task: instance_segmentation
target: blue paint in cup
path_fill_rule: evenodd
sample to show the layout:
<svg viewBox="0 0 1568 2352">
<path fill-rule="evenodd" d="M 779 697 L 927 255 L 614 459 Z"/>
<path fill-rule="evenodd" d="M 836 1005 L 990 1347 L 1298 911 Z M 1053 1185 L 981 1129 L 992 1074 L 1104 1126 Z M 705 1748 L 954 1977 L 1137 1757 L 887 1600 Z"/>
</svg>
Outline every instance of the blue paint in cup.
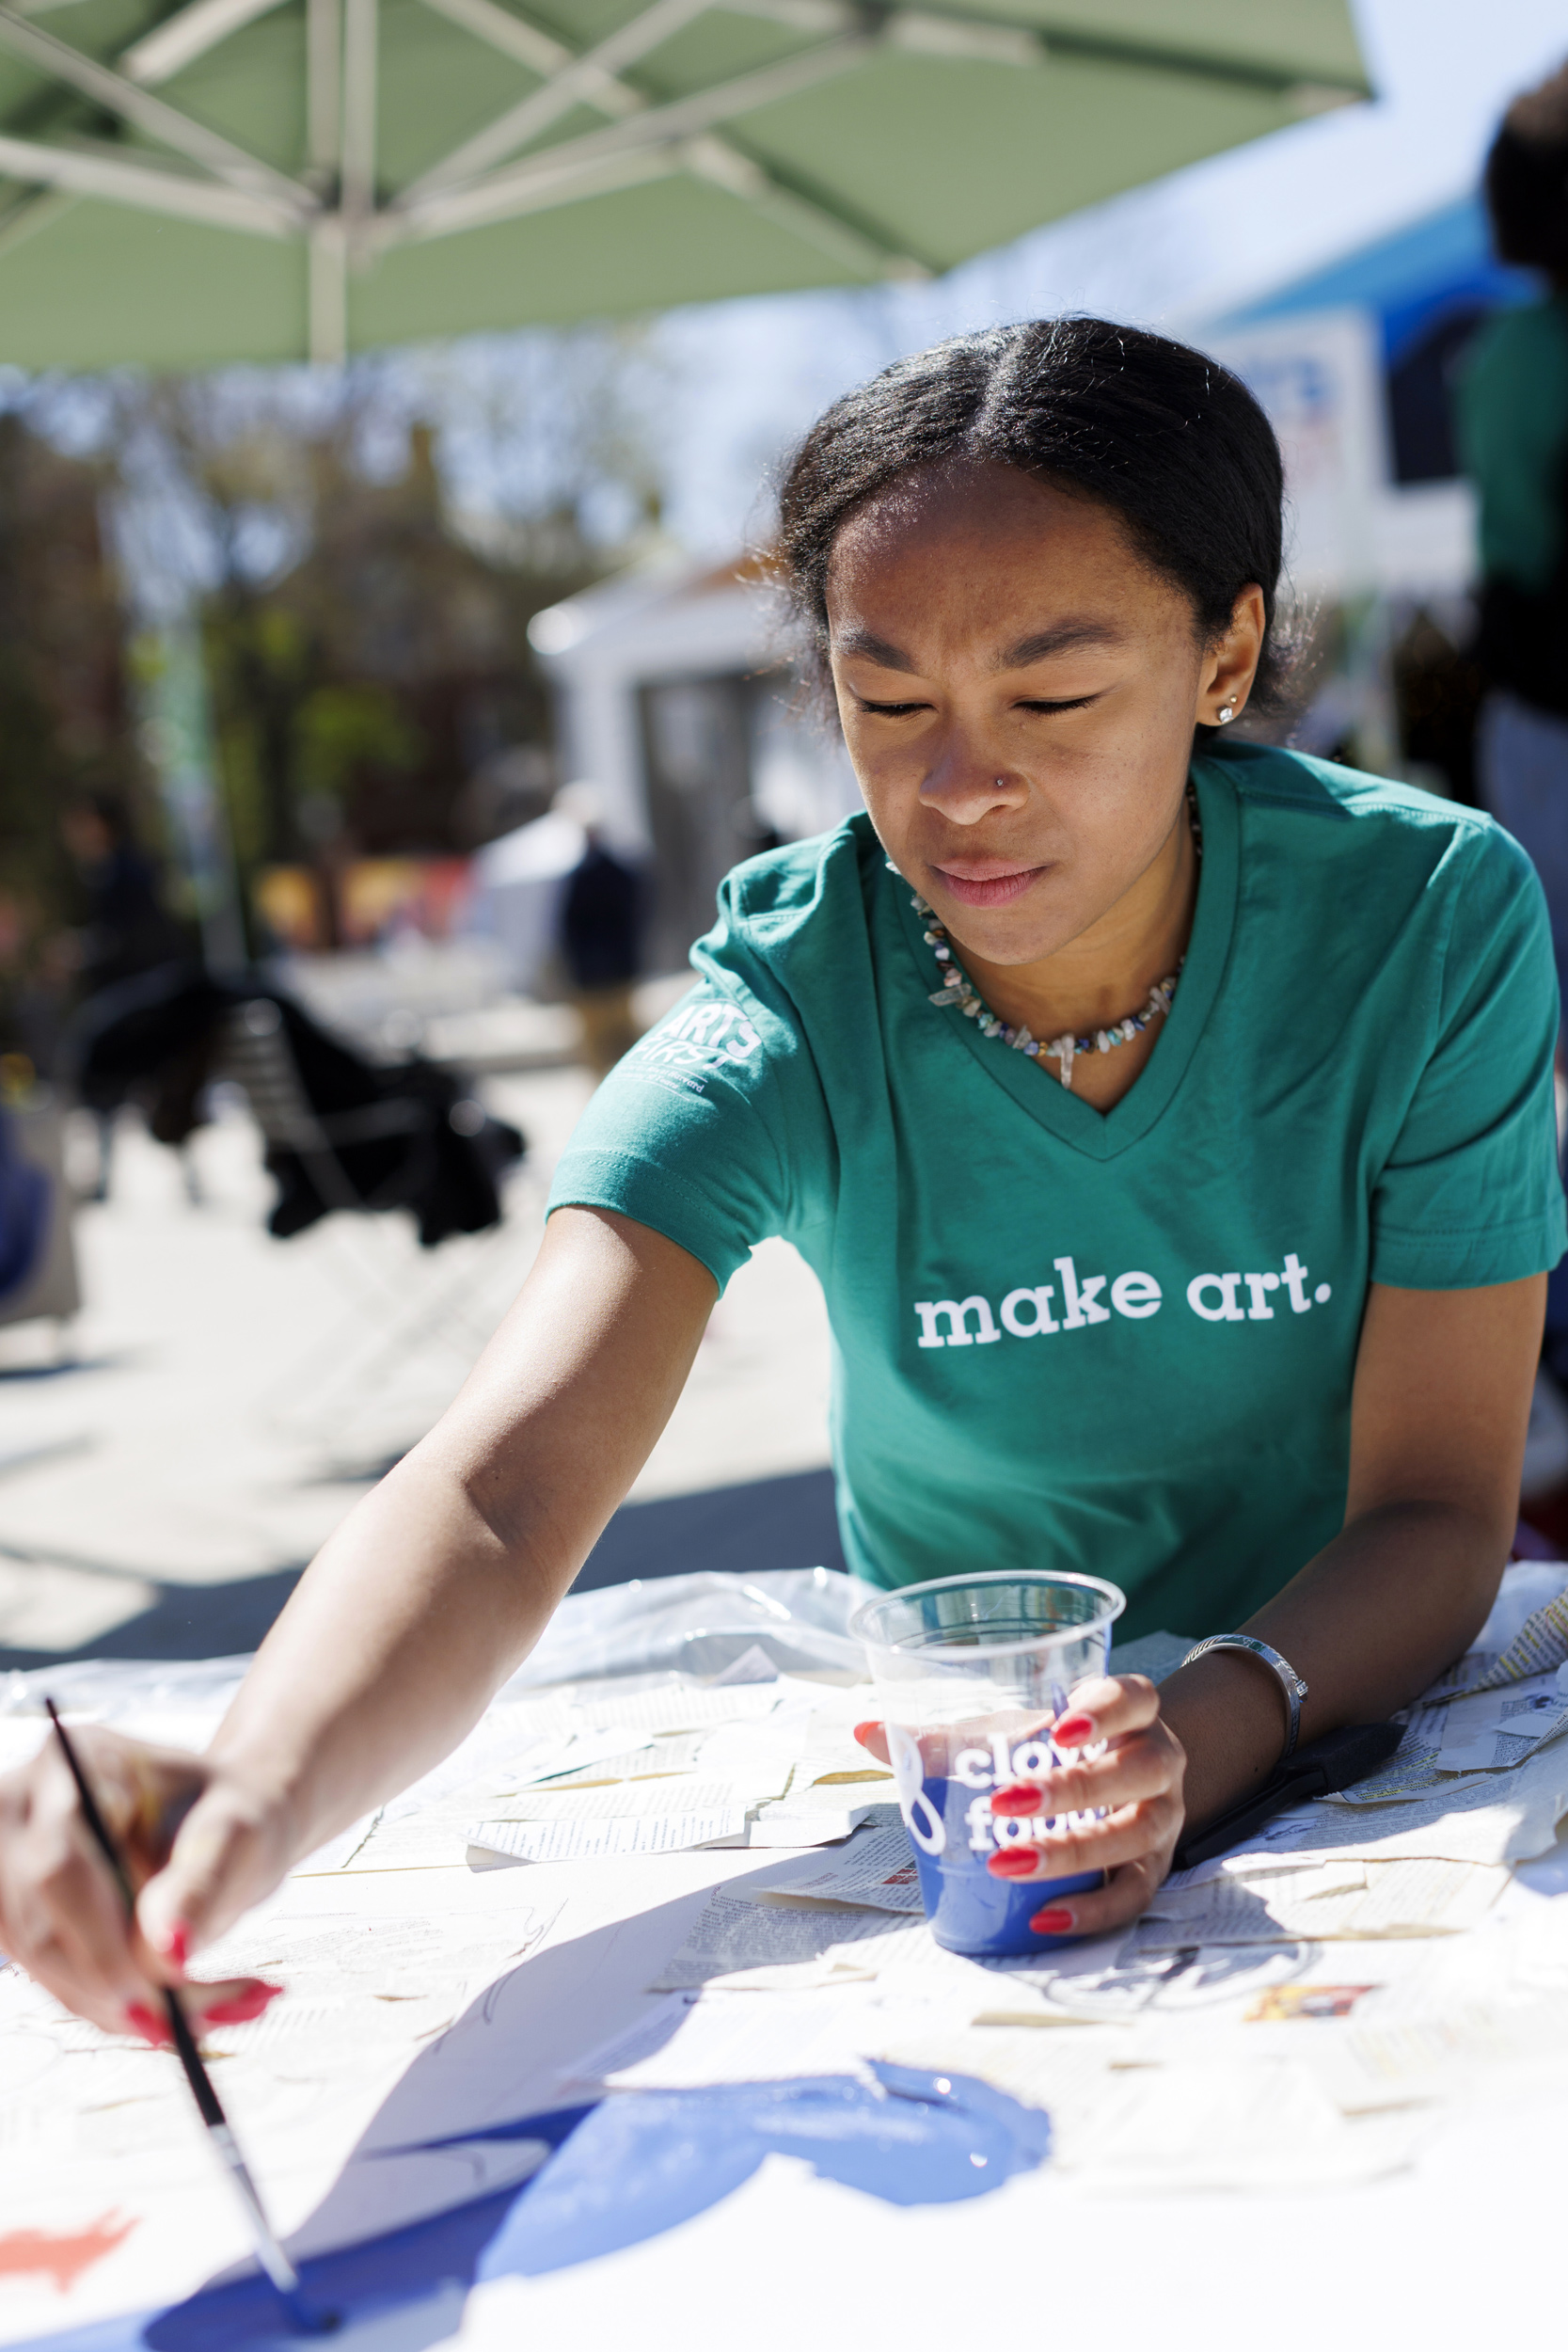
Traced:
<svg viewBox="0 0 1568 2352">
<path fill-rule="evenodd" d="M 922 1779 L 921 1789 L 931 1817 L 942 1819 L 945 1834 L 944 1851 L 932 1855 L 911 1828 L 924 1908 L 937 1943 L 968 1956 L 1015 1956 L 1071 1941 L 1071 1937 L 1033 1930 L 1029 1920 L 1056 1899 L 1100 1886 L 1104 1874 L 1096 1870 L 1052 1880 L 1011 1881 L 990 1874 L 986 1858 L 1001 1847 L 1020 1843 L 1030 1823 L 1023 1820 L 992 1820 L 988 1801 L 970 1784 L 936 1777 Z"/>
<path fill-rule="evenodd" d="M 1049 1840 L 1053 1824 L 1043 1816 L 994 1817 L 989 1801 L 994 1788 L 1037 1780 L 1076 1752 L 1055 1746 L 1048 1728 L 1068 1712 L 1072 1689 L 1107 1670 L 1110 1627 L 1126 1603 L 1117 1588 L 1098 1579 L 1037 1572 L 958 1577 L 907 1588 L 862 1609 L 850 1629 L 867 1646 L 904 1820 L 913 1846 L 925 1912 L 939 1944 L 974 1957 L 1036 1954 L 1070 1939 L 1032 1928 L 1031 1919 L 1056 1899 L 1099 1886 L 1100 1871 L 1021 1882 L 994 1876 L 986 1866 L 998 1850 Z"/>
</svg>

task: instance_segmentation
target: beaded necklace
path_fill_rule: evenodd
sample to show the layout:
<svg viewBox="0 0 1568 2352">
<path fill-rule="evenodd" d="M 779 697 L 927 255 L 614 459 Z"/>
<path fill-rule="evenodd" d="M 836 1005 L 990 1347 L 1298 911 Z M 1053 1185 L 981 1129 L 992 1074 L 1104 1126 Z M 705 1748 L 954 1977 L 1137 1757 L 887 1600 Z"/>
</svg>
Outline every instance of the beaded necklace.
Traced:
<svg viewBox="0 0 1568 2352">
<path fill-rule="evenodd" d="M 1132 1040 L 1155 1019 L 1168 1015 L 1185 958 L 1179 962 L 1177 972 L 1155 983 L 1141 1009 L 1108 1026 L 1080 1037 L 1069 1031 L 1049 1041 L 1035 1039 L 1025 1025 L 1008 1025 L 990 1009 L 958 962 L 948 932 L 927 900 L 916 893 L 910 903 L 925 920 L 924 942 L 931 947 L 943 976 L 943 985 L 928 996 L 934 1006 L 958 1005 L 965 1017 L 975 1020 L 981 1033 L 1031 1058 L 1050 1057 L 1058 1061 L 1061 1085 L 1070 1090 L 1075 1057 L 1096 1050 L 1102 1054 Z M 1194 789 L 1188 783 L 1186 803 L 1196 860 L 1202 857 L 1201 826 Z"/>
</svg>

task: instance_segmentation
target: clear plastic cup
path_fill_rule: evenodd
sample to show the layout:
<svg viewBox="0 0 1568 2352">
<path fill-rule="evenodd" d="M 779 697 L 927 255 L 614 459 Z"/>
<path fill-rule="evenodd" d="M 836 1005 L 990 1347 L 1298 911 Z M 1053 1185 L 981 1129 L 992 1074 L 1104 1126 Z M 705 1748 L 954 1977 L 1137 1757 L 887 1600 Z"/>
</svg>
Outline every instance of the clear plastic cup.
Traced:
<svg viewBox="0 0 1568 2352">
<path fill-rule="evenodd" d="M 1099 1816 L 993 1817 L 990 1797 L 996 1788 L 1032 1780 L 1080 1753 L 1053 1742 L 1050 1725 L 1066 1715 L 1074 1685 L 1107 1671 L 1110 1627 L 1127 1604 L 1114 1584 L 1087 1576 L 1028 1572 L 972 1573 L 903 1588 L 859 1610 L 849 1630 L 866 1645 L 902 1815 L 913 1845 L 925 1910 L 938 1943 L 971 1955 L 1019 1955 L 1065 1940 L 1031 1927 L 1031 1919 L 1055 1899 L 1101 1884 L 1100 1871 L 1021 1882 L 991 1875 L 986 1864 L 1000 1849 L 1050 1841 L 1052 1834 Z"/>
</svg>

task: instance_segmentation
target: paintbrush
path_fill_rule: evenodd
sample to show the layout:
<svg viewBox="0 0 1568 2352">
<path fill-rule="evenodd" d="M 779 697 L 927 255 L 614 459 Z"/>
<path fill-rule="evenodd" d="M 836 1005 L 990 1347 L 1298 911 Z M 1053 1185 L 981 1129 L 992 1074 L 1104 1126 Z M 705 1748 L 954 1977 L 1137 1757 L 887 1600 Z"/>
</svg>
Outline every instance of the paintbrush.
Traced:
<svg viewBox="0 0 1568 2352">
<path fill-rule="evenodd" d="M 318 2334 L 335 2322 L 311 2312 L 302 2297 L 300 2276 L 273 2232 L 257 2189 L 198 2047 L 177 1991 L 166 1985 L 161 1994 L 174 2046 L 202 2122 L 245 2209 L 260 2264 L 300 2329 Z M 130 1879 L 53 1699 L 43 1701 L 75 1787 L 86 1825 L 112 1872 L 129 1917 L 134 1915 L 135 1897 Z"/>
</svg>

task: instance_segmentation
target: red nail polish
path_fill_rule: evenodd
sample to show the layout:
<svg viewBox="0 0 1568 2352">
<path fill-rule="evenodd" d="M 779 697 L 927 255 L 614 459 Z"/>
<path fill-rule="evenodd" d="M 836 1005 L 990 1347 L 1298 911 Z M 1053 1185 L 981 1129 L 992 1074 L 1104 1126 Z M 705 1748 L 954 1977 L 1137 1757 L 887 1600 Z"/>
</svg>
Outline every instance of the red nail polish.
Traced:
<svg viewBox="0 0 1568 2352">
<path fill-rule="evenodd" d="M 161 1947 L 165 1955 L 182 1971 L 186 1967 L 190 1953 L 192 1931 L 185 1921 L 176 1921 L 168 1927 L 163 1938 Z"/>
<path fill-rule="evenodd" d="M 208 2007 L 202 2013 L 202 2024 L 225 2026 L 251 2022 L 261 2014 L 271 2002 L 284 1988 L 259 1980 L 255 1985 L 227 2000 Z"/>
<path fill-rule="evenodd" d="M 1069 1909 L 1048 1906 L 1030 1917 L 1029 1926 L 1035 1932 L 1057 1934 L 1069 1931 L 1073 1925 L 1073 1915 Z"/>
<path fill-rule="evenodd" d="M 993 1791 L 990 1801 L 992 1814 L 1006 1818 L 1025 1817 L 1038 1813 L 1042 1808 L 1043 1799 L 1039 1789 L 1027 1784 L 1017 1784 Z"/>
<path fill-rule="evenodd" d="M 884 1729 L 880 1719 L 869 1719 L 854 1725 L 852 1735 L 856 1741 L 863 1746 L 869 1747 L 872 1735 L 880 1735 Z"/>
<path fill-rule="evenodd" d="M 1066 1716 L 1052 1728 L 1052 1737 L 1059 1745 L 1080 1746 L 1096 1738 L 1096 1726 L 1091 1717 L 1081 1712 Z"/>
<path fill-rule="evenodd" d="M 1032 1877 L 1036 1874 L 1038 1858 L 1037 1851 L 1013 1848 L 998 1851 L 988 1857 L 987 1869 L 993 1876 L 1007 1879 L 1022 1879 Z"/>
<path fill-rule="evenodd" d="M 143 2004 L 127 2004 L 124 2013 L 134 2031 L 154 2045 L 166 2046 L 171 2043 L 172 2036 L 166 2021 Z"/>
</svg>

